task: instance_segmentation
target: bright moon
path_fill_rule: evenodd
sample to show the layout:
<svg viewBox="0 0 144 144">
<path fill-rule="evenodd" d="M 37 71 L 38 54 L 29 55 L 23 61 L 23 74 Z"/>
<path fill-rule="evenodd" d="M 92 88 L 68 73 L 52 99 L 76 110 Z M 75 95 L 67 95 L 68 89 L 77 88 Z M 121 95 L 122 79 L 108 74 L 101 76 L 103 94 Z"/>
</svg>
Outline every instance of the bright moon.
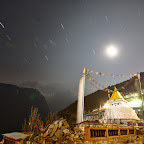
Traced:
<svg viewBox="0 0 144 144">
<path fill-rule="evenodd" d="M 112 45 L 111 45 L 107 47 L 106 50 L 106 55 L 112 58 L 116 57 L 118 53 L 118 51 L 116 47 Z"/>
</svg>

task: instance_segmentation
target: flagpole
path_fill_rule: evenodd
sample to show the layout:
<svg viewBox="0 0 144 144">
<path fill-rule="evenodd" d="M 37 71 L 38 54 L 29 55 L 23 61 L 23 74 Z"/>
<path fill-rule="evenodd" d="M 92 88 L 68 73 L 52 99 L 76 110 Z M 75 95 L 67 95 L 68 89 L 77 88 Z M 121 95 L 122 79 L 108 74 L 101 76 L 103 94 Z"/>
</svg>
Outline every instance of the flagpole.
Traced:
<svg viewBox="0 0 144 144">
<path fill-rule="evenodd" d="M 144 118 L 143 111 L 143 99 L 141 87 L 140 74 L 139 72 L 137 75 L 138 76 L 139 86 L 140 95 L 142 102 L 142 120 Z"/>
<path fill-rule="evenodd" d="M 83 118 L 84 106 L 84 98 L 85 84 L 85 80 L 86 68 L 84 68 L 82 77 L 81 78 L 79 82 L 79 89 L 78 94 L 77 109 L 77 123 L 79 123 L 83 122 Z"/>
</svg>

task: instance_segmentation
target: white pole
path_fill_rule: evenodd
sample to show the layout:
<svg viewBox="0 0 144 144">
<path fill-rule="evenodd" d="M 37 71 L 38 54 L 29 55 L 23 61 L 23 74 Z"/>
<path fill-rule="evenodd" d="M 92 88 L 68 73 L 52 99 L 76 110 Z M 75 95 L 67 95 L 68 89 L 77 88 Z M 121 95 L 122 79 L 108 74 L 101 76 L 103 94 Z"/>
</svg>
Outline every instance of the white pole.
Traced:
<svg viewBox="0 0 144 144">
<path fill-rule="evenodd" d="M 139 89 L 140 92 L 140 95 L 142 103 L 142 119 L 144 119 L 143 110 L 143 97 L 141 87 L 140 74 L 139 72 L 137 75 L 138 77 L 139 87 L 140 91 Z"/>
<path fill-rule="evenodd" d="M 83 118 L 84 104 L 84 97 L 85 83 L 85 68 L 84 68 L 82 77 L 81 78 L 79 84 L 78 98 L 77 107 L 77 123 L 79 123 L 83 122 Z"/>
</svg>

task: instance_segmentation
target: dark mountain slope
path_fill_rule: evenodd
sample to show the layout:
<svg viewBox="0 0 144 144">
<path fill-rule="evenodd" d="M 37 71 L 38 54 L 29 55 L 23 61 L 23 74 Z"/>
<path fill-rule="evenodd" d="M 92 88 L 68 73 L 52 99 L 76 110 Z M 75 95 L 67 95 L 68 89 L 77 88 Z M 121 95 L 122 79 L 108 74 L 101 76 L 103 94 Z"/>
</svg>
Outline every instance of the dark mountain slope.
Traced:
<svg viewBox="0 0 144 144">
<path fill-rule="evenodd" d="M 2 133 L 16 131 L 21 131 L 22 125 L 24 121 L 25 118 L 28 118 L 30 111 L 30 110 L 32 106 L 37 107 L 42 118 L 44 119 L 47 115 L 49 111 L 49 108 L 43 95 L 41 95 L 39 91 L 34 89 L 28 88 L 21 88 L 14 85 L 8 84 L 2 84 L 1 82 L 0 87 L 0 127 L 0 134 Z"/>
</svg>

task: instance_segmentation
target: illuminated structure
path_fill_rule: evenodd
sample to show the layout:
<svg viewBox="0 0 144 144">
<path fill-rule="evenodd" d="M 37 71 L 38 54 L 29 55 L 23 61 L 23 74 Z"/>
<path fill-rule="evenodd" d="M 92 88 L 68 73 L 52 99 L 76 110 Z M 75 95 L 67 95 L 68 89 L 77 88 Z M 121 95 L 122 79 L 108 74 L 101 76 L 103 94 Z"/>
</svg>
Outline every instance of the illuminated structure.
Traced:
<svg viewBox="0 0 144 144">
<path fill-rule="evenodd" d="M 103 118 L 104 122 L 110 122 L 119 121 L 117 120 L 122 121 L 120 120 L 127 121 L 136 120 L 140 120 L 137 115 L 133 110 L 128 104 L 128 103 L 122 96 L 116 88 L 115 89 L 109 101 L 107 101 L 106 105 L 107 105 Z"/>
<path fill-rule="evenodd" d="M 116 88 L 115 88 L 114 92 L 111 97 L 109 101 L 104 105 L 103 109 L 106 110 L 105 113 L 102 112 L 102 114 L 99 114 L 100 111 L 101 113 L 101 109 L 99 109 L 99 111 L 97 113 L 85 114 L 83 118 L 84 105 L 84 99 L 85 81 L 85 75 L 87 75 L 87 79 L 89 80 L 90 79 L 94 82 L 100 86 L 105 89 L 105 87 L 100 84 L 93 79 L 88 73 L 89 69 L 84 68 L 83 74 L 80 80 L 79 87 L 78 97 L 77 108 L 77 123 L 82 123 L 84 118 L 84 122 L 86 120 L 94 119 L 93 120 L 101 119 L 100 117 L 103 116 L 103 121 L 104 120 L 120 119 L 135 120 L 139 120 L 138 116 L 137 115 L 133 110 L 131 107 L 138 107 L 141 105 L 142 117 L 143 119 L 143 98 L 141 90 L 140 75 L 141 74 L 137 74 L 139 82 L 139 96 L 141 97 L 141 101 L 140 99 L 136 99 L 133 101 L 129 102 L 129 106 L 128 103 L 121 95 L 117 90 Z M 93 73 L 102 75 L 106 75 L 107 74 L 103 74 L 96 72 L 95 72 L 91 70 Z M 135 96 L 138 96 L 138 94 L 135 94 Z M 139 111 L 140 111 L 140 109 L 136 110 Z M 91 84 L 93 85 L 92 82 Z M 109 94 L 108 96 L 110 97 Z M 124 76 L 123 74 L 122 76 Z"/>
<path fill-rule="evenodd" d="M 139 95 L 139 93 L 135 92 L 131 93 L 127 93 L 124 95 L 124 99 L 128 101 L 129 103 L 129 105 L 132 109 L 133 107 L 133 109 L 137 114 L 140 118 L 144 118 L 142 117 L 143 109 L 142 111 L 143 105 L 142 107 L 143 102 L 142 104 L 142 98 L 141 97 L 143 97 L 143 93 L 142 92 L 142 96 Z"/>
</svg>

